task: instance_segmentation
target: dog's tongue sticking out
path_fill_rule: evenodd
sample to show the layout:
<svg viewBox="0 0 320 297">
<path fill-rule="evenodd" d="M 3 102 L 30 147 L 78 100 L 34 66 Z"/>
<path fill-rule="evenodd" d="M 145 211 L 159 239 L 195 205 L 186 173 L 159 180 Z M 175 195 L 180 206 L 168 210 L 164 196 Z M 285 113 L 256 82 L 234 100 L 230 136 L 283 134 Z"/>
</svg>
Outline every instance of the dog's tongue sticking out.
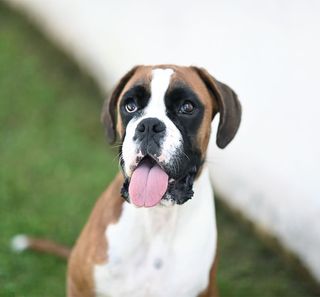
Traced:
<svg viewBox="0 0 320 297">
<path fill-rule="evenodd" d="M 146 207 L 152 207 L 159 203 L 166 191 L 168 186 L 168 175 L 163 171 L 159 165 L 154 163 L 147 159 L 143 160 L 133 172 L 129 186 L 129 195 L 133 204 L 139 207 L 145 206 Z"/>
</svg>

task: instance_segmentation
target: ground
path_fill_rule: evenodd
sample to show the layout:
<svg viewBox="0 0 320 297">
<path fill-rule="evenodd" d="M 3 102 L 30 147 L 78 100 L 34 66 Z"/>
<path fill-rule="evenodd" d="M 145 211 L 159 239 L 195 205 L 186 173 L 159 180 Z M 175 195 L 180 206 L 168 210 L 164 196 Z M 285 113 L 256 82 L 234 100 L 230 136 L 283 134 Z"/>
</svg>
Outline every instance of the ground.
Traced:
<svg viewBox="0 0 320 297">
<path fill-rule="evenodd" d="M 28 252 L 18 255 L 13 253 L 9 247 L 10 238 L 17 233 L 25 233 L 41 237 L 47 237 L 71 246 L 77 237 L 96 199 L 112 179 L 118 169 L 117 149 L 107 146 L 99 119 L 103 97 L 92 80 L 73 64 L 70 59 L 57 50 L 22 17 L 5 8 L 4 4 L 0 4 L 0 214 L 0 296 L 64 296 L 66 262 L 51 256 Z M 285 297 L 302 296 L 316 296 L 315 289 L 309 282 L 301 280 L 301 276 L 276 253 L 265 246 L 257 239 L 249 228 L 242 224 L 218 203 L 217 205 L 220 255 L 218 278 L 221 295 L 226 297 L 273 296 Z"/>
</svg>

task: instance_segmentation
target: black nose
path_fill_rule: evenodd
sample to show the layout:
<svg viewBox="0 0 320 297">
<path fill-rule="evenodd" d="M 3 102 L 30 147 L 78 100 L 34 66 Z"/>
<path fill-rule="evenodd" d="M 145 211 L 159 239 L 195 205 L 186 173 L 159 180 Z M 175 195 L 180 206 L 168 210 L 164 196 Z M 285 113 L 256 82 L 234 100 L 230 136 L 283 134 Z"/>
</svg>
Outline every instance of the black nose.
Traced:
<svg viewBox="0 0 320 297">
<path fill-rule="evenodd" d="M 146 140 L 153 140 L 157 142 L 160 140 L 160 139 L 164 134 L 166 128 L 163 122 L 156 118 L 146 118 L 140 122 L 136 128 L 135 135 L 135 139 L 142 140 L 146 138 L 148 139 Z"/>
</svg>

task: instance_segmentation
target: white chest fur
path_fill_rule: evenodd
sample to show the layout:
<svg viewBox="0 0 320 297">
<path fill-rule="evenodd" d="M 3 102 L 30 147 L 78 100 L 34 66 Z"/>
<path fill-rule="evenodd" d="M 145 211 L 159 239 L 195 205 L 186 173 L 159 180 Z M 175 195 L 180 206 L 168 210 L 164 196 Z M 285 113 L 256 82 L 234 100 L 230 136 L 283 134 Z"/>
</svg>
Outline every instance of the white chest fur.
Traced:
<svg viewBox="0 0 320 297">
<path fill-rule="evenodd" d="M 209 279 L 209 273 L 216 251 L 217 236 L 213 196 L 207 169 L 204 168 L 201 175 L 194 185 L 194 197 L 183 205 L 176 205 L 171 207 L 137 208 L 127 202 L 123 206 L 123 211 L 117 224 L 109 225 L 106 231 L 106 235 L 108 243 L 108 263 L 95 266 L 94 273 L 94 279 L 97 296 L 118 297 L 177 297 L 195 297 L 207 287 Z"/>
</svg>

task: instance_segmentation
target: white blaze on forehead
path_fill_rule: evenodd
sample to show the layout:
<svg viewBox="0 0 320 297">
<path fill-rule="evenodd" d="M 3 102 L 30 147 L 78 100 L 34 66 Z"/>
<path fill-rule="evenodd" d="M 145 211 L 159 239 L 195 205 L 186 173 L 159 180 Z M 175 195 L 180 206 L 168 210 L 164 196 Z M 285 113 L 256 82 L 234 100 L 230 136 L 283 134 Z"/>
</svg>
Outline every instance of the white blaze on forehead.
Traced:
<svg viewBox="0 0 320 297">
<path fill-rule="evenodd" d="M 151 90 L 151 99 L 148 106 L 149 108 L 156 107 L 160 107 L 160 105 L 165 112 L 165 108 L 166 110 L 164 99 L 166 93 L 168 89 L 170 84 L 171 76 L 173 74 L 173 70 L 171 69 L 156 69 L 152 71 Z"/>
<path fill-rule="evenodd" d="M 150 117 L 152 113 L 155 116 L 160 114 L 158 113 L 165 113 L 166 109 L 165 104 L 165 100 L 164 102 L 166 92 L 169 87 L 172 74 L 173 74 L 173 70 L 171 69 L 155 69 L 152 71 L 151 90 L 151 97 L 145 112 Z"/>
<path fill-rule="evenodd" d="M 172 75 L 174 72 L 173 70 L 168 68 L 169 69 L 154 69 L 152 72 L 152 78 L 150 86 L 151 92 L 151 97 L 147 106 L 145 110 L 143 118 L 154 117 L 158 119 L 164 123 L 166 128 L 166 134 L 163 141 L 162 145 L 161 154 L 158 158 L 159 161 L 169 163 L 175 158 L 175 154 L 181 149 L 182 139 L 181 133 L 173 123 L 168 117 L 166 113 L 165 95 L 170 85 Z"/>
</svg>

